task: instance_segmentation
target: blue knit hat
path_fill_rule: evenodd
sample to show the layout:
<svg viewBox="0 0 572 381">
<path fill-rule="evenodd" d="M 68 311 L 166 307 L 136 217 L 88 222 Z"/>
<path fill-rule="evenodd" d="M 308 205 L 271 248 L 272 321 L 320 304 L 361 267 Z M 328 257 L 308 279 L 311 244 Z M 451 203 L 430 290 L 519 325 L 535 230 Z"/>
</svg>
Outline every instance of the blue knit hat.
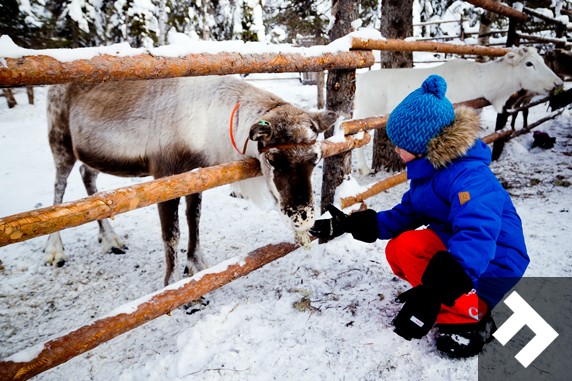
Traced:
<svg viewBox="0 0 572 381">
<path fill-rule="evenodd" d="M 391 141 L 398 147 L 414 154 L 426 154 L 429 141 L 441 132 L 443 128 L 451 124 L 455 117 L 453 105 L 445 96 L 447 85 L 444 79 L 437 75 L 431 75 L 423 82 L 422 86 L 408 95 L 391 113 L 386 126 L 387 134 Z"/>
</svg>

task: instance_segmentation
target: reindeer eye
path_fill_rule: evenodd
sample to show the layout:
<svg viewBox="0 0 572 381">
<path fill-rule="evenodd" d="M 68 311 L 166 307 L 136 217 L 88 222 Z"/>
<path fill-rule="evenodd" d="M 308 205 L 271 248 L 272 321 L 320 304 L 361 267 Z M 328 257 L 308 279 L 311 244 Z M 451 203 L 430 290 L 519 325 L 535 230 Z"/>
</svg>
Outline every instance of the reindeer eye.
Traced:
<svg viewBox="0 0 572 381">
<path fill-rule="evenodd" d="M 529 67 L 533 66 L 533 63 L 530 61 L 528 61 L 524 64 Z"/>
</svg>

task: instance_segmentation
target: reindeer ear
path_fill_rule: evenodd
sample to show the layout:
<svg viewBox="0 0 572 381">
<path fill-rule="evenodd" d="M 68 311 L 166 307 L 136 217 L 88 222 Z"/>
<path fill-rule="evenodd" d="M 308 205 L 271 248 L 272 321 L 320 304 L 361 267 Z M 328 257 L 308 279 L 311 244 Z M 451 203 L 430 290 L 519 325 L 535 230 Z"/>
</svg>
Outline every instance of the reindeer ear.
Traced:
<svg viewBox="0 0 572 381">
<path fill-rule="evenodd" d="M 518 61 L 518 57 L 515 51 L 514 51 L 506 54 L 505 56 L 507 63 L 511 64 L 512 65 L 516 65 Z"/>
<path fill-rule="evenodd" d="M 314 119 L 317 123 L 318 130 L 317 133 L 323 132 L 329 129 L 334 125 L 336 121 L 338 116 L 335 112 L 326 110 L 326 111 L 315 113 Z"/>
<path fill-rule="evenodd" d="M 251 140 L 256 141 L 268 141 L 272 138 L 273 132 L 273 126 L 268 121 L 262 120 L 257 123 L 251 126 L 250 132 L 249 136 Z"/>
</svg>

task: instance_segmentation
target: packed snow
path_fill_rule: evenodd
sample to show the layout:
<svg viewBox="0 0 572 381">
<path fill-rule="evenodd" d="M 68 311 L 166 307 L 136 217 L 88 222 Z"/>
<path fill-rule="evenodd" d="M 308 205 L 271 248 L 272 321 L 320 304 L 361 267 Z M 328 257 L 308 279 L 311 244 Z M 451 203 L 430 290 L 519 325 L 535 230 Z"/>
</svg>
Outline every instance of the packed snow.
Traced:
<svg viewBox="0 0 572 381">
<path fill-rule="evenodd" d="M 187 55 L 204 53 L 215 54 L 223 52 L 230 52 L 242 54 L 262 54 L 266 53 L 297 54 L 308 57 L 319 56 L 327 53 L 346 52 L 350 50 L 353 38 L 374 39 L 386 40 L 377 30 L 369 28 L 362 28 L 326 45 L 318 45 L 306 48 L 293 46 L 289 44 L 269 44 L 258 42 L 245 42 L 241 40 L 223 41 L 198 41 L 191 38 L 183 38 L 175 36 L 174 44 L 153 48 L 131 48 L 128 42 L 106 46 L 71 49 L 28 49 L 17 46 L 8 35 L 0 35 L 0 58 L 17 58 L 28 56 L 45 55 L 56 59 L 62 62 L 66 62 L 83 59 L 91 59 L 97 55 L 104 54 L 122 57 L 143 54 L 150 54 L 154 56 L 169 57 L 179 57 Z"/>
<path fill-rule="evenodd" d="M 367 245 L 344 235 L 324 245 L 314 243 L 311 251 L 300 249 L 205 296 L 211 304 L 191 316 L 180 308 L 102 345 L 34 378 L 38 380 L 350 380 L 477 380 L 477 359 L 449 360 L 435 350 L 436 328 L 421 340 L 406 341 L 392 332 L 390 322 L 401 306 L 393 301 L 397 294 L 410 286 L 393 275 L 384 255 L 386 240 Z M 165 264 L 157 208 L 153 206 L 116 216 L 112 224 L 130 248 L 125 255 L 102 254 L 95 223 L 62 231 L 62 238 L 69 261 L 62 268 L 44 267 L 42 249 L 47 236 L 0 248 L 0 295 L 0 358 L 18 353 L 20 359 L 33 358 L 40 348 L 33 346 L 98 319 L 162 288 Z M 571 276 L 572 267 L 572 237 L 569 233 L 572 205 L 572 138 L 570 113 L 566 112 L 537 128 L 557 138 L 554 149 L 531 148 L 533 137 L 529 133 L 509 142 L 500 160 L 490 166 L 509 192 L 523 222 L 531 263 L 525 276 Z M 25 90 L 16 89 L 17 106 L 11 110 L 0 98 L 0 156 L 4 164 L 0 173 L 0 217 L 51 205 L 55 173 L 46 133 L 46 88 L 35 88 L 36 105 L 28 105 Z M 293 241 L 295 235 L 283 225 L 275 208 L 259 209 L 246 200 L 231 197 L 229 185 L 204 192 L 200 240 L 207 260 L 212 267 L 228 260 L 232 262 L 267 243 Z M 304 86 L 292 74 L 254 74 L 245 78 L 303 108 L 316 110 L 316 86 Z M 375 211 L 393 207 L 408 188 L 407 182 L 365 201 Z M 356 175 L 339 190 L 338 196 L 355 193 L 394 173 L 378 173 L 374 177 Z M 100 192 L 148 180 L 99 175 L 98 184 Z M 64 201 L 85 197 L 85 190 L 77 168 L 71 173 Z M 486 135 L 494 130 L 495 113 L 490 106 L 481 112 Z M 183 265 L 187 240 L 186 221 L 181 219 L 180 261 Z M 314 190 L 319 201 L 322 174 L 320 162 L 314 174 Z M 530 123 L 547 114 L 545 105 L 532 108 L 529 118 Z M 365 154 L 371 160 L 371 144 Z M 184 200 L 180 207 L 180 215 L 184 215 Z"/>
</svg>

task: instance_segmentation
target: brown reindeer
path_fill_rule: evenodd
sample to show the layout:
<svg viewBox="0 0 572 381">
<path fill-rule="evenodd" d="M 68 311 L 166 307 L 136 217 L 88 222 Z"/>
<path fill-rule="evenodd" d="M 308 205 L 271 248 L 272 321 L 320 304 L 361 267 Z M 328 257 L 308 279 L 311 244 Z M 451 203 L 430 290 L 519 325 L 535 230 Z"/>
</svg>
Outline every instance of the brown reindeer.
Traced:
<svg viewBox="0 0 572 381">
<path fill-rule="evenodd" d="M 260 159 L 263 177 L 245 181 L 240 193 L 247 193 L 253 189 L 267 188 L 277 203 L 281 215 L 289 228 L 298 231 L 308 230 L 314 222 L 314 205 L 312 185 L 312 171 L 322 156 L 318 135 L 332 126 L 335 121 L 335 112 L 307 112 L 288 103 L 275 95 L 233 77 L 201 77 L 94 84 L 72 84 L 52 86 L 48 94 L 48 136 L 56 168 L 54 204 L 62 202 L 68 176 L 77 159 L 83 163 L 79 170 L 89 196 L 97 192 L 95 181 L 99 172 L 128 177 L 152 175 L 157 178 L 242 159 L 242 155 L 233 148 L 230 132 L 241 148 L 248 139 L 254 142 L 248 145 L 244 156 Z M 176 267 L 177 248 L 180 236 L 178 217 L 179 198 L 158 204 L 167 265 L 164 283 L 168 284 L 172 275 L 179 281 L 180 274 Z M 186 215 L 190 231 L 184 275 L 191 275 L 207 267 L 199 246 L 199 226 L 201 194 L 186 195 Z M 106 219 L 99 222 L 99 237 L 105 252 L 123 253 L 124 244 Z M 59 233 L 52 233 L 46 242 L 44 263 L 61 266 L 67 261 Z"/>
</svg>

